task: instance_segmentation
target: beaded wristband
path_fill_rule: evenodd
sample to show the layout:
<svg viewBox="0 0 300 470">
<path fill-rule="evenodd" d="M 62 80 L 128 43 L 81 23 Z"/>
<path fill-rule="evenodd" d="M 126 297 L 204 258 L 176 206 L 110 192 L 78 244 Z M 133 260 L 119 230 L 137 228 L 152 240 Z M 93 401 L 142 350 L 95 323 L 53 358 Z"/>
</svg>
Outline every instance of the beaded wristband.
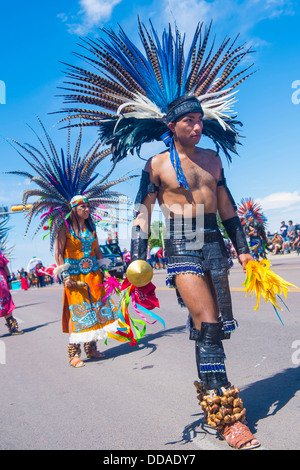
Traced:
<svg viewBox="0 0 300 470">
<path fill-rule="evenodd" d="M 62 272 L 61 275 L 63 280 L 65 280 L 70 277 L 69 271 L 67 270 L 66 270 Z"/>
</svg>

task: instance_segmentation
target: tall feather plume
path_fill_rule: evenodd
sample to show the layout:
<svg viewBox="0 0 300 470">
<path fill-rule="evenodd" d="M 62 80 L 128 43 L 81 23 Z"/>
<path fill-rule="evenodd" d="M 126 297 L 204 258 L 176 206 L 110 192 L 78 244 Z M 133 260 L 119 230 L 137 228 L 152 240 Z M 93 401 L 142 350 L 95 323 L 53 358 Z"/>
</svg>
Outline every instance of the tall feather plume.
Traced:
<svg viewBox="0 0 300 470">
<path fill-rule="evenodd" d="M 261 222 L 265 228 L 267 222 L 267 218 L 263 214 L 261 205 L 253 200 L 254 199 L 250 197 L 248 198 L 243 198 L 238 206 L 238 208 L 237 213 L 240 218 L 242 225 L 245 225 L 246 221 L 246 217 L 250 214 L 252 214 L 255 221 Z"/>
<path fill-rule="evenodd" d="M 45 129 L 41 121 L 39 121 L 46 139 L 46 144 L 38 137 L 41 148 L 37 148 L 30 144 L 22 144 L 14 140 L 9 141 L 30 167 L 32 171 L 11 171 L 7 173 L 28 177 L 36 185 L 34 189 L 23 191 L 23 205 L 32 204 L 27 215 L 26 235 L 32 222 L 35 217 L 41 217 L 34 234 L 34 235 L 44 226 L 49 229 L 50 239 L 50 250 L 53 251 L 56 236 L 63 223 L 68 230 L 67 220 L 70 214 L 69 202 L 76 195 L 84 195 L 89 201 L 91 205 L 91 216 L 94 223 L 100 222 L 98 212 L 101 211 L 101 206 L 105 205 L 107 210 L 122 201 L 128 203 L 128 198 L 120 193 L 109 190 L 115 185 L 135 177 L 135 175 L 127 175 L 114 181 L 107 181 L 116 164 L 111 164 L 108 172 L 101 176 L 95 173 L 96 169 L 111 152 L 110 149 L 101 150 L 101 144 L 98 139 L 84 155 L 81 151 L 82 132 L 81 128 L 72 155 L 71 144 L 70 125 L 68 130 L 67 151 L 61 150 L 60 158 L 52 140 Z"/>
<path fill-rule="evenodd" d="M 231 161 L 230 152 L 236 153 L 236 145 L 239 141 L 239 135 L 236 127 L 241 125 L 232 113 L 233 95 L 240 84 L 254 72 L 248 72 L 253 64 L 237 70 L 236 68 L 251 51 L 245 44 L 236 45 L 238 35 L 232 42 L 229 37 L 224 39 L 214 53 L 215 39 L 210 43 L 212 22 L 203 30 L 203 23 L 198 24 L 189 47 L 185 47 L 185 36 L 180 33 L 176 26 L 173 32 L 171 25 L 164 30 L 160 39 L 151 21 L 149 29 L 138 19 L 138 30 L 142 47 L 140 49 L 130 39 L 120 26 L 118 33 L 110 29 L 102 29 L 102 35 L 98 40 L 83 39 L 81 45 L 87 54 L 75 54 L 91 66 L 91 70 L 69 65 L 66 74 L 67 80 L 63 89 L 68 92 L 63 95 L 65 104 L 84 103 L 87 108 L 69 107 L 57 112 L 69 114 L 67 119 L 71 119 L 75 126 L 98 126 L 101 141 L 111 146 L 114 161 L 118 161 L 134 150 L 139 151 L 143 143 L 161 139 L 161 135 L 168 130 L 166 123 L 166 112 L 168 104 L 177 98 L 186 94 L 192 94 L 200 100 L 204 111 L 204 119 L 203 134 L 213 139 L 217 147 L 224 149 L 227 159 Z"/>
</svg>

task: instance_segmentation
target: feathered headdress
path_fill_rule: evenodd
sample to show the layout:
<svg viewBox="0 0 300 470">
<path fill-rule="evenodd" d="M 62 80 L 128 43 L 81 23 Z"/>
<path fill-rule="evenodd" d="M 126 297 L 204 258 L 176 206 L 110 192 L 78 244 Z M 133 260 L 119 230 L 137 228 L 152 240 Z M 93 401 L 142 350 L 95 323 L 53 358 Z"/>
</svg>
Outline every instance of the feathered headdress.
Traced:
<svg viewBox="0 0 300 470">
<path fill-rule="evenodd" d="M 253 216 L 254 220 L 259 222 L 263 224 L 263 226 L 265 226 L 267 222 L 267 218 L 263 215 L 261 206 L 257 203 L 251 198 L 243 198 L 240 204 L 238 204 L 237 213 L 240 218 L 242 225 L 246 224 L 249 217 Z"/>
<path fill-rule="evenodd" d="M 106 29 L 102 30 L 106 38 L 94 39 L 83 39 L 82 47 L 89 52 L 89 56 L 75 54 L 92 66 L 91 70 L 70 65 L 67 72 L 68 86 L 63 88 L 71 93 L 63 95 L 66 103 L 79 103 L 89 106 L 85 108 L 69 108 L 59 112 L 69 112 L 71 119 L 80 119 L 78 126 L 98 126 L 100 130 L 100 138 L 107 144 L 111 145 L 114 162 L 119 160 L 136 150 L 138 155 L 143 143 L 162 139 L 162 135 L 169 131 L 167 116 L 168 106 L 176 99 L 183 96 L 196 97 L 203 110 L 203 134 L 213 140 L 218 149 L 222 148 L 228 160 L 231 161 L 231 152 L 237 153 L 236 146 L 239 136 L 235 126 L 242 125 L 231 114 L 231 107 L 234 102 L 235 88 L 253 73 L 245 74 L 253 64 L 237 72 L 236 68 L 250 51 L 244 44 L 236 46 L 236 40 L 225 39 L 214 54 L 212 52 L 214 44 L 208 47 L 211 24 L 203 32 L 203 23 L 198 24 L 190 46 L 185 55 L 185 39 L 176 27 L 173 33 L 171 26 L 164 31 L 160 40 L 151 22 L 149 30 L 139 22 L 139 34 L 143 48 L 141 51 L 129 38 L 120 26 L 119 33 Z M 164 138 L 168 146 L 170 141 Z"/>
<path fill-rule="evenodd" d="M 40 121 L 47 142 L 45 143 L 37 136 L 41 149 L 36 148 L 29 144 L 21 144 L 12 140 L 17 146 L 17 150 L 20 155 L 34 171 L 34 175 L 24 171 L 12 171 L 8 173 L 27 177 L 39 187 L 24 191 L 23 196 L 23 205 L 26 205 L 30 197 L 37 197 L 29 209 L 27 226 L 25 234 L 26 235 L 33 217 L 39 215 L 41 220 L 36 230 L 35 234 L 44 226 L 49 226 L 50 232 L 50 248 L 52 252 L 57 233 L 63 223 L 68 231 L 68 220 L 72 207 L 79 203 L 88 201 L 90 208 L 90 214 L 93 222 L 97 223 L 101 218 L 101 213 L 104 213 L 107 220 L 107 210 L 103 205 L 110 207 L 117 204 L 122 200 L 128 203 L 128 198 L 117 192 L 108 190 L 113 186 L 134 177 L 134 175 L 125 177 L 112 181 L 106 181 L 116 165 L 114 163 L 108 173 L 98 179 L 99 174 L 95 172 L 96 167 L 110 154 L 110 150 L 101 150 L 99 140 L 83 156 L 81 152 L 82 131 L 80 130 L 73 155 L 70 151 L 70 127 L 68 138 L 68 146 L 66 154 L 62 148 L 60 158 L 51 138 Z"/>
</svg>

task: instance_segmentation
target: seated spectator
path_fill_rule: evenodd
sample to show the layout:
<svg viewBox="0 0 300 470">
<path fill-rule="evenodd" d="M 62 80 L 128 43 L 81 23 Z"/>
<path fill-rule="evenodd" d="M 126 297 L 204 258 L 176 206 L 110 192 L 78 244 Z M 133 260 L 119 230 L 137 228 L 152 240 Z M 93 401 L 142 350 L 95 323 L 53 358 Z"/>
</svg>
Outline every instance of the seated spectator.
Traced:
<svg viewBox="0 0 300 470">
<path fill-rule="evenodd" d="M 276 254 L 280 253 L 282 246 L 283 242 L 283 238 L 278 233 L 278 231 L 276 231 L 274 232 L 274 236 L 272 239 L 272 245 L 268 248 L 272 249 L 272 253 L 275 254 Z"/>
<path fill-rule="evenodd" d="M 290 252 L 291 246 L 293 241 L 294 241 L 296 234 L 295 227 L 293 224 L 292 220 L 289 220 L 288 223 L 287 231 L 286 232 L 286 238 L 283 243 L 282 248 L 283 254 L 285 251 L 286 250 L 289 254 Z"/>
<path fill-rule="evenodd" d="M 268 244 L 269 245 L 271 244 L 272 240 L 272 236 L 270 231 L 267 231 L 266 236 Z"/>
<path fill-rule="evenodd" d="M 300 243 L 300 232 L 295 231 L 296 234 L 294 239 L 292 243 L 292 250 L 296 250 L 298 253 L 299 255 Z"/>
</svg>

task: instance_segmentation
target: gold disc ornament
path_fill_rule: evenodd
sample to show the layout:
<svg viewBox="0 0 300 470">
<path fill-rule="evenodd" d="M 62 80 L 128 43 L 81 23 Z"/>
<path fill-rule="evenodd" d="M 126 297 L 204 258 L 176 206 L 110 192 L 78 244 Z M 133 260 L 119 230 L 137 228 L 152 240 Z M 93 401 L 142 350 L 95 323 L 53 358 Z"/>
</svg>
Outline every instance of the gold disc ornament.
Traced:
<svg viewBox="0 0 300 470">
<path fill-rule="evenodd" d="M 133 285 L 137 287 L 142 287 L 148 284 L 152 280 L 153 274 L 153 270 L 150 264 L 143 260 L 136 260 L 131 263 L 128 267 L 126 272 L 126 276 L 129 282 Z"/>
</svg>

